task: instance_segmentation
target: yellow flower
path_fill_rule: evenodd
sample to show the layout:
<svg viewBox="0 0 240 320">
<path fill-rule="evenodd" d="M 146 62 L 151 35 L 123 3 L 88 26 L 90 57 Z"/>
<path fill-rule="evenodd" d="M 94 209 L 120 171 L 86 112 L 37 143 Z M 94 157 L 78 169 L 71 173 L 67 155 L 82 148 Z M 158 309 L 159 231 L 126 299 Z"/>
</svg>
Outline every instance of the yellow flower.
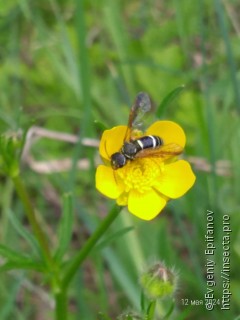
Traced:
<svg viewBox="0 0 240 320">
<path fill-rule="evenodd" d="M 155 157 L 137 158 L 128 162 L 124 167 L 115 170 L 111 167 L 110 160 L 112 154 L 121 150 L 127 127 L 125 126 L 117 126 L 109 130 L 105 130 L 102 136 L 100 143 L 99 152 L 105 164 L 98 166 L 96 174 L 96 188 L 104 195 L 112 199 L 116 199 L 118 205 L 123 206 L 128 206 L 129 212 L 144 220 L 150 220 L 159 214 L 169 200 L 181 197 L 192 187 L 195 181 L 195 177 L 188 162 L 184 160 L 178 160 L 174 155 L 171 159 L 165 160 Z M 151 125 L 143 135 L 153 135 L 161 137 L 165 144 L 174 143 L 184 148 L 186 140 L 184 132 L 180 126 L 173 122 L 169 121 L 157 121 Z"/>
</svg>

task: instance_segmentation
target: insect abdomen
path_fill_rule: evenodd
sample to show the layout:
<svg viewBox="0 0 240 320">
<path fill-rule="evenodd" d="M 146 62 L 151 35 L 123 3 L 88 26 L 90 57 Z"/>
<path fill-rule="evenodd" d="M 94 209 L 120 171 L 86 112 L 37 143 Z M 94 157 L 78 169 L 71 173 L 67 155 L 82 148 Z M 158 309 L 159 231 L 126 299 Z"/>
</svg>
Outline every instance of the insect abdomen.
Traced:
<svg viewBox="0 0 240 320">
<path fill-rule="evenodd" d="M 132 142 L 136 145 L 137 151 L 138 152 L 145 149 L 150 148 L 154 149 L 160 147 L 162 144 L 163 146 L 163 141 L 160 137 L 156 136 L 148 135 L 150 136 L 145 136 L 138 139 Z"/>
</svg>

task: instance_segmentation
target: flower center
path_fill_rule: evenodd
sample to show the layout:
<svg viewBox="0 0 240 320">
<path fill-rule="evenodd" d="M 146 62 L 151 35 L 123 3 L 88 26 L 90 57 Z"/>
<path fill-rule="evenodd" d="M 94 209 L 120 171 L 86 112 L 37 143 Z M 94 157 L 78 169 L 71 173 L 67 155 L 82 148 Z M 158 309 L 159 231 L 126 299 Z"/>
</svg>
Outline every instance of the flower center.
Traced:
<svg viewBox="0 0 240 320">
<path fill-rule="evenodd" d="M 164 169 L 164 163 L 162 162 L 161 164 L 153 159 L 145 158 L 140 159 L 135 159 L 127 164 L 126 166 L 119 170 L 117 170 L 117 176 L 125 186 L 125 192 L 129 192 L 132 189 L 134 189 L 141 193 L 145 192 L 151 188 L 153 184 Z"/>
</svg>

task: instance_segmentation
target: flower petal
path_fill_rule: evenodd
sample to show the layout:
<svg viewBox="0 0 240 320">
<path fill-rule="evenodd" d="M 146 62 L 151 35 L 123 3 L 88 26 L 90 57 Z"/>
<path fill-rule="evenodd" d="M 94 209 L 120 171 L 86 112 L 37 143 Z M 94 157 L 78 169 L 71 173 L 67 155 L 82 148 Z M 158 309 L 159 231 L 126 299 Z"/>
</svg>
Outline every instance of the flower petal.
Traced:
<svg viewBox="0 0 240 320">
<path fill-rule="evenodd" d="M 164 170 L 161 175 L 160 178 L 155 185 L 155 188 L 164 195 L 171 198 L 177 198 L 183 195 L 192 187 L 194 183 L 196 178 L 193 172 L 189 163 L 183 160 L 180 160 L 173 163 L 167 164 L 164 166 Z"/>
<path fill-rule="evenodd" d="M 123 192 L 117 200 L 117 204 L 120 206 L 127 206 L 128 202 L 128 193 Z"/>
<path fill-rule="evenodd" d="M 123 191 L 121 185 L 117 184 L 114 176 L 114 172 L 112 168 L 102 165 L 101 165 L 97 167 L 96 176 L 96 188 L 104 195 L 112 199 L 115 199 L 119 197 Z"/>
<path fill-rule="evenodd" d="M 162 138 L 164 142 L 164 144 L 174 143 L 184 148 L 186 140 L 185 134 L 183 130 L 179 125 L 174 122 L 170 121 L 157 121 L 151 125 L 146 131 L 146 135 L 154 135 L 158 136 Z"/>
<path fill-rule="evenodd" d="M 149 190 L 151 191 L 142 194 L 134 190 L 131 190 L 129 194 L 128 203 L 128 208 L 131 213 L 144 220 L 150 220 L 157 216 L 164 207 L 166 204 L 166 200 L 153 190 Z"/>
<path fill-rule="evenodd" d="M 99 150 L 101 157 L 110 160 L 111 155 L 116 152 L 117 152 L 121 149 L 127 128 L 127 126 L 116 126 L 111 129 L 107 130 L 104 131 L 100 142 Z"/>
</svg>

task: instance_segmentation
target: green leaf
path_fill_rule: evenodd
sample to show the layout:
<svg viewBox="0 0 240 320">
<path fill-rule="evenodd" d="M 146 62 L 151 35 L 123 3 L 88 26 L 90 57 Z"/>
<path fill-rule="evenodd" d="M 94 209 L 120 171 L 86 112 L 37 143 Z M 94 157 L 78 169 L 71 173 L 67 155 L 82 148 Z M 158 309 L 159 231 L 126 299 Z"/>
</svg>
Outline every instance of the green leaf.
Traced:
<svg viewBox="0 0 240 320">
<path fill-rule="evenodd" d="M 147 319 L 152 320 L 154 319 L 154 317 L 156 306 L 156 300 L 155 300 L 151 302 L 148 307 L 147 312 Z"/>
<path fill-rule="evenodd" d="M 72 236 L 73 218 L 73 207 L 72 194 L 68 194 L 70 193 L 64 195 L 63 200 L 63 213 L 60 222 L 58 230 L 58 234 L 59 244 L 55 254 L 55 259 L 60 262 L 65 253 L 68 248 Z"/>
<path fill-rule="evenodd" d="M 16 261 L 21 260 L 25 260 L 29 258 L 28 256 L 19 253 L 19 252 L 12 249 L 2 244 L 0 244 L 0 256 L 9 260 Z"/>
<path fill-rule="evenodd" d="M 10 248 L 2 244 L 0 244 L 0 256 L 8 260 L 4 263 L 4 264 L 0 266 L 0 272 L 16 269 L 31 269 L 37 271 L 44 272 L 45 268 L 43 264 L 39 261 L 35 261 L 30 257 L 26 255 L 22 254 L 17 251 Z"/>
<path fill-rule="evenodd" d="M 30 260 L 32 259 L 25 260 L 27 259 L 20 261 L 9 261 L 7 262 L 1 266 L 0 267 L 0 273 L 12 270 L 20 269 L 25 270 L 30 270 L 37 271 L 43 273 L 46 271 L 45 266 L 40 262 Z"/>
<path fill-rule="evenodd" d="M 21 236 L 26 240 L 33 250 L 33 253 L 36 257 L 41 259 L 42 257 L 41 249 L 40 248 L 37 241 L 31 233 L 27 231 L 19 221 L 17 218 L 17 217 L 9 208 L 8 213 L 10 221 L 17 232 L 20 236 Z"/>
<path fill-rule="evenodd" d="M 144 313 L 145 307 L 145 296 L 143 290 L 141 290 L 140 303 L 142 313 L 143 311 Z"/>
<path fill-rule="evenodd" d="M 4 298 L 1 299 L 0 318 L 2 320 L 11 319 L 16 306 L 16 298 L 20 289 L 21 289 L 22 283 L 24 279 L 24 276 L 19 274 L 18 276 L 14 278 L 14 283 L 6 289 L 7 291 L 7 298 L 3 299 Z M 20 318 L 19 320 L 22 319 L 24 318 Z M 3 285 L 4 287 L 4 283 L 3 281 Z M 4 295 L 3 293 L 2 298 Z"/>
<path fill-rule="evenodd" d="M 101 131 L 101 132 L 105 131 L 108 127 L 102 122 L 98 120 L 94 120 L 94 124 L 97 130 Z"/>
<path fill-rule="evenodd" d="M 156 113 L 157 117 L 160 118 L 165 112 L 168 105 L 175 99 L 176 99 L 179 94 L 185 89 L 185 86 L 183 85 L 181 86 L 180 86 L 171 91 L 163 100 L 158 107 Z"/>
<path fill-rule="evenodd" d="M 127 233 L 133 230 L 134 228 L 135 227 L 131 226 L 122 229 L 107 237 L 103 240 L 97 245 L 95 246 L 94 250 L 100 250 L 109 245 L 109 243 L 113 241 Z"/>
</svg>

